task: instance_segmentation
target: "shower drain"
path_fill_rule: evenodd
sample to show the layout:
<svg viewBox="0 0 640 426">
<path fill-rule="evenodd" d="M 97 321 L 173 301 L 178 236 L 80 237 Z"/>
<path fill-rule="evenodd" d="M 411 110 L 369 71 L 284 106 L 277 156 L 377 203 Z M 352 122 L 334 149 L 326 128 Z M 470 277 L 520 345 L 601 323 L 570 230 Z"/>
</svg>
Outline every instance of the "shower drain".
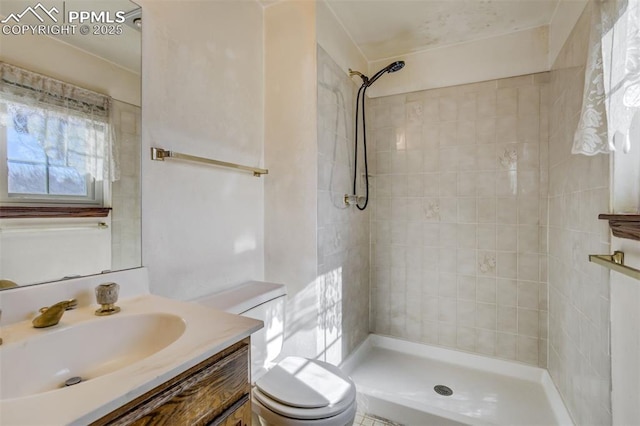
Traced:
<svg viewBox="0 0 640 426">
<path fill-rule="evenodd" d="M 451 396 L 453 393 L 452 389 L 444 385 L 437 385 L 434 387 L 434 391 L 440 395 L 445 396 Z"/>
</svg>

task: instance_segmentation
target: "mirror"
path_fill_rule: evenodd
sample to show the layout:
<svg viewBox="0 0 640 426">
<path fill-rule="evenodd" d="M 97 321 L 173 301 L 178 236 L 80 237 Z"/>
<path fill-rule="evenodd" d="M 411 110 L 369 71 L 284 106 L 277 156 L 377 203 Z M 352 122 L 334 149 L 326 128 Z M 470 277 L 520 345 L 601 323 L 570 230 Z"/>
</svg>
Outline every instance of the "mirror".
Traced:
<svg viewBox="0 0 640 426">
<path fill-rule="evenodd" d="M 142 14 L 139 6 L 128 0 L 1 0 L 0 5 L 0 26 L 2 41 L 0 54 L 0 115 L 0 289 L 8 288 L 14 282 L 22 286 L 137 267 L 141 266 L 140 194 L 141 132 L 141 34 Z"/>
</svg>

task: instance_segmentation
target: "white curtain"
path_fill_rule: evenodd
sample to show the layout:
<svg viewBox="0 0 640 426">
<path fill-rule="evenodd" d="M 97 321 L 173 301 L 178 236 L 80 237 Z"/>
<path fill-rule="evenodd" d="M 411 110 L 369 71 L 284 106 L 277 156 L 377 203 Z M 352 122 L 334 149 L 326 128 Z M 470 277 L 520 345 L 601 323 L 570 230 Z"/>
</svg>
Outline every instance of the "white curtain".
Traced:
<svg viewBox="0 0 640 426">
<path fill-rule="evenodd" d="M 87 174 L 97 181 L 114 181 L 119 179 L 119 167 L 114 154 L 115 142 L 111 124 L 111 98 L 95 92 L 5 63 L 0 63 L 0 101 L 3 106 L 1 120 L 5 128 L 10 129 L 20 137 L 20 133 L 28 133 L 29 137 L 35 139 L 52 161 L 63 161 L 60 157 L 65 156 L 66 165 L 74 167 L 83 174 Z"/>
<path fill-rule="evenodd" d="M 575 133 L 572 150 L 574 154 L 593 155 L 615 151 L 615 143 L 619 141 L 627 152 L 630 148 L 628 132 L 632 116 L 640 106 L 640 0 L 592 0 L 592 18 L 589 51 L 585 72 L 585 81 L 582 110 L 578 127 Z"/>
</svg>

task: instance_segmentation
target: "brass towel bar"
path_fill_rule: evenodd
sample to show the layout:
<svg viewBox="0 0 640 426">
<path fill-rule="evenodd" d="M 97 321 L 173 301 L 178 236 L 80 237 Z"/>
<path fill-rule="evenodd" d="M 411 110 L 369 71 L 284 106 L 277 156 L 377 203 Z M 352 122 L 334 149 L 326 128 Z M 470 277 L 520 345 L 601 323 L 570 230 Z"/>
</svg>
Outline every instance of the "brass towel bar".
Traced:
<svg viewBox="0 0 640 426">
<path fill-rule="evenodd" d="M 109 225 L 104 222 L 98 222 L 98 223 L 59 225 L 44 225 L 6 226 L 0 227 L 0 233 L 27 232 L 69 231 L 82 230 L 101 230 L 108 229 Z"/>
<path fill-rule="evenodd" d="M 615 251 L 613 255 L 589 255 L 589 261 L 595 263 L 613 270 L 620 273 L 636 279 L 640 280 L 640 270 L 624 265 L 624 253 L 621 251 Z"/>
<path fill-rule="evenodd" d="M 173 158 L 213 165 L 237 169 L 252 172 L 254 176 L 259 177 L 264 174 L 268 174 L 268 170 L 264 169 L 251 167 L 212 159 L 184 154 L 159 148 L 151 148 L 151 160 L 164 161 L 165 158 Z"/>
</svg>

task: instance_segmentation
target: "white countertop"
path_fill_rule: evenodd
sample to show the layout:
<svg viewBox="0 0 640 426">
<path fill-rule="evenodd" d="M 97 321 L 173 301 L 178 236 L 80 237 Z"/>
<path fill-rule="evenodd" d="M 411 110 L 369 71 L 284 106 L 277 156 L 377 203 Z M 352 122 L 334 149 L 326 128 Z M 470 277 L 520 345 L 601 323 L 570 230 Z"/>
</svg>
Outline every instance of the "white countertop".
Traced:
<svg viewBox="0 0 640 426">
<path fill-rule="evenodd" d="M 9 399 L 0 401 L 0 425 L 84 425 L 96 420 L 244 338 L 263 327 L 261 321 L 230 314 L 192 303 L 183 302 L 147 294 L 120 300 L 117 304 L 123 311 L 112 317 L 153 313 L 166 313 L 180 316 L 186 324 L 185 332 L 173 343 L 156 353 L 119 370 L 72 386 L 21 398 Z M 4 344 L 0 346 L 0 356 L 3 346 L 19 344 L 37 333 L 46 333 L 47 329 L 34 329 L 28 320 L 1 327 Z M 92 305 L 65 312 L 60 324 L 53 328 L 70 327 L 85 322 L 107 317 L 96 317 L 94 313 L 96 306 Z M 0 363 L 0 369 L 12 367 Z"/>
</svg>

